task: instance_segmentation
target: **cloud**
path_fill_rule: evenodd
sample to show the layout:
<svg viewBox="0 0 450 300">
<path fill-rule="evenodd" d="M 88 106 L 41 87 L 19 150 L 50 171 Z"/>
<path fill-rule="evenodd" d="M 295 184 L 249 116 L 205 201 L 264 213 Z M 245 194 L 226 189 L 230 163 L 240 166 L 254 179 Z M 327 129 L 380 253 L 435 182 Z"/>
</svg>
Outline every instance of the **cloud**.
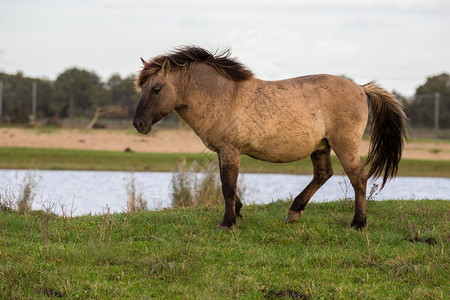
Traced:
<svg viewBox="0 0 450 300">
<path fill-rule="evenodd" d="M 412 94 L 415 86 L 429 74 L 450 70 L 450 40 L 446 38 L 449 30 L 450 1 L 386 0 L 350 1 L 319 0 L 309 1 L 287 0 L 231 0 L 224 2 L 200 0 L 158 0 L 147 2 L 131 0 L 29 1 L 3 1 L 0 16 L 1 45 L 0 70 L 11 72 L 21 69 L 29 75 L 42 75 L 53 78 L 70 64 L 95 70 L 105 78 L 115 71 L 125 75 L 140 68 L 139 57 L 149 58 L 184 44 L 196 44 L 211 50 L 232 48 L 233 54 L 255 71 L 258 76 L 265 79 L 277 79 L 321 72 L 340 74 L 344 73 L 362 82 L 372 79 L 380 79 L 387 88 L 397 88 L 401 93 Z M 21 62 L 15 65 L 6 62 Z"/>
</svg>

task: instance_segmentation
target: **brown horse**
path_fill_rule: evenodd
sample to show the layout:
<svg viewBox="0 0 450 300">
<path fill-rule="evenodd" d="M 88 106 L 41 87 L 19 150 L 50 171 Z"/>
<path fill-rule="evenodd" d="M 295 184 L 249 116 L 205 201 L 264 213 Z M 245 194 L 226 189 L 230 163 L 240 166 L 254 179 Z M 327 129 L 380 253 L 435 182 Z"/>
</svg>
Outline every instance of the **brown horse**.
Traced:
<svg viewBox="0 0 450 300">
<path fill-rule="evenodd" d="M 277 81 L 265 81 L 255 78 L 250 70 L 230 56 L 229 50 L 215 55 L 198 47 L 183 47 L 164 55 L 157 56 L 147 62 L 143 60 L 143 68 L 136 78 L 136 87 L 142 90 L 142 96 L 135 113 L 133 124 L 140 133 L 148 134 L 153 125 L 174 110 L 187 122 L 208 148 L 218 154 L 223 195 L 225 200 L 225 215 L 218 228 L 230 228 L 241 215 L 242 204 L 235 192 L 239 170 L 240 156 L 244 154 L 260 160 L 272 162 L 292 162 L 310 156 L 314 170 L 313 179 L 294 200 L 287 214 L 286 222 L 298 219 L 312 196 L 333 174 L 330 153 L 331 149 L 336 153 L 355 191 L 355 213 L 351 226 L 357 229 L 366 226 L 366 184 L 369 177 L 383 177 L 382 188 L 388 179 L 396 175 L 406 136 L 406 117 L 399 102 L 390 94 L 372 82 L 361 86 L 343 78 L 330 75 L 313 75 Z M 368 120 L 369 106 L 372 111 L 371 144 L 365 164 L 371 163 L 369 173 L 365 172 L 358 153 L 359 145 Z"/>
</svg>

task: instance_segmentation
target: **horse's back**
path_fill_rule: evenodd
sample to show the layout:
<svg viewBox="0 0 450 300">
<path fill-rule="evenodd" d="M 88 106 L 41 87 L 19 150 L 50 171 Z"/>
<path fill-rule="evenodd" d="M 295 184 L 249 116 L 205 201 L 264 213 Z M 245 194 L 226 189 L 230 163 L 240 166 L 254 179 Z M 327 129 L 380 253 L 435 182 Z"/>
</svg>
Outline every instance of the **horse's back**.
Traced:
<svg viewBox="0 0 450 300">
<path fill-rule="evenodd" d="M 299 89 L 303 91 L 305 102 L 313 101 L 320 109 L 322 118 L 325 122 L 326 136 L 331 145 L 345 141 L 349 147 L 358 147 L 362 136 L 367 124 L 368 116 L 368 108 L 367 97 L 363 88 L 351 81 L 341 77 L 330 75 L 315 75 L 295 78 L 299 85 Z"/>
<path fill-rule="evenodd" d="M 367 119 L 367 106 L 362 88 L 350 81 L 333 75 L 312 75 L 277 81 L 268 81 L 256 80 L 254 86 L 248 89 L 253 92 L 247 94 L 244 104 L 238 112 L 239 130 L 241 139 L 239 145 L 244 153 L 263 160 L 283 162 L 295 161 L 308 156 L 314 151 L 323 147 L 323 140 L 338 135 L 340 129 L 351 130 L 360 133 L 364 122 L 364 130 Z"/>
<path fill-rule="evenodd" d="M 358 148 L 368 120 L 368 108 L 367 97 L 362 87 L 347 79 L 336 76 L 324 74 L 317 75 L 305 76 L 291 79 L 296 88 L 301 94 L 300 98 L 303 104 L 309 103 L 310 109 L 317 111 L 324 124 L 325 132 L 324 137 L 332 147 L 338 144 L 345 143 L 346 147 L 353 148 Z M 310 108 L 312 103 L 314 108 Z"/>
<path fill-rule="evenodd" d="M 326 137 L 330 137 L 336 135 L 356 133 L 361 136 L 367 124 L 368 116 L 368 107 L 366 95 L 362 87 L 347 79 L 337 76 L 325 74 L 298 77 L 278 82 L 293 87 L 292 91 L 296 96 L 296 100 L 304 109 L 309 111 L 311 114 L 315 114 L 323 121 L 326 133 Z"/>
</svg>

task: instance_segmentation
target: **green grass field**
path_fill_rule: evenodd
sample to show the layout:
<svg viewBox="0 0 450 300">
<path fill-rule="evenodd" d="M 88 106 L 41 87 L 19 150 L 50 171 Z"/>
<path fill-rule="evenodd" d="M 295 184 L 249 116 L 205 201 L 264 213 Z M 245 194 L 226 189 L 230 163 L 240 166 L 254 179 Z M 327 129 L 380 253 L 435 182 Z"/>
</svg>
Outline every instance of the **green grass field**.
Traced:
<svg viewBox="0 0 450 300">
<path fill-rule="evenodd" d="M 369 201 L 368 206 L 368 229 L 356 231 L 349 227 L 353 212 L 353 203 L 345 201 L 309 205 L 303 217 L 298 222 L 286 224 L 282 221 L 290 203 L 280 201 L 267 205 L 253 205 L 244 207 L 244 219 L 231 230 L 219 231 L 215 229 L 223 214 L 223 208 L 188 208 L 127 214 L 123 213 L 76 217 L 60 217 L 40 211 L 29 212 L 25 215 L 0 209 L 0 299 L 45 299 L 49 296 L 63 296 L 69 299 L 269 299 L 295 297 L 301 299 L 446 299 L 450 293 L 450 256 L 448 251 L 450 244 L 450 201 L 424 201 Z"/>
<path fill-rule="evenodd" d="M 61 170 L 101 170 L 124 171 L 173 171 L 176 165 L 183 157 L 189 165 L 193 160 L 217 160 L 216 155 L 211 153 L 194 154 L 190 153 L 132 153 L 107 151 L 85 150 L 50 149 L 28 148 L 0 147 L 0 168 L 7 169 L 38 169 Z M 241 172 L 304 174 L 312 174 L 312 164 L 308 158 L 294 163 L 269 163 L 256 160 L 246 156 L 241 157 Z M 406 176 L 450 177 L 450 161 L 402 159 L 399 168 L 398 176 Z M 344 173 L 342 167 L 337 158 L 332 156 L 334 174 L 340 175 Z"/>
</svg>

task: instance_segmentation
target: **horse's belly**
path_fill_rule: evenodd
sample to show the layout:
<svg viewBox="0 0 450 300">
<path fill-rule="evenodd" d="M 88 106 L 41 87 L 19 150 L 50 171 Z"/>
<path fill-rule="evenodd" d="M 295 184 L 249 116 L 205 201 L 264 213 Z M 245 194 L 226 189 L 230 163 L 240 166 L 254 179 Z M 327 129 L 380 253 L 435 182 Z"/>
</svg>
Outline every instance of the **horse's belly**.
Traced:
<svg viewBox="0 0 450 300">
<path fill-rule="evenodd" d="M 312 152 L 316 151 L 321 139 L 313 138 L 305 133 L 305 136 L 288 137 L 284 138 L 276 137 L 259 138 L 254 140 L 250 140 L 248 144 L 242 149 L 242 153 L 257 159 L 270 162 L 291 162 L 299 160 L 309 156 Z"/>
</svg>

